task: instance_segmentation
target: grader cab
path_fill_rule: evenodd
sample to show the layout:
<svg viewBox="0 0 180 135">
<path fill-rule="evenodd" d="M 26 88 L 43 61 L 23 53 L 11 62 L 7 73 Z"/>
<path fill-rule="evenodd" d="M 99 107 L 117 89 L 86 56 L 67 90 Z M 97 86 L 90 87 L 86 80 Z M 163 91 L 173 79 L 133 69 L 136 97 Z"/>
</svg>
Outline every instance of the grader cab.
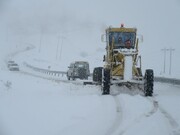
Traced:
<svg viewBox="0 0 180 135">
<path fill-rule="evenodd" d="M 123 25 L 119 28 L 110 28 L 110 27 L 106 29 L 105 39 L 106 43 L 106 55 L 104 55 L 104 63 L 105 61 L 104 67 L 96 67 L 93 72 L 93 81 L 98 82 L 102 87 L 102 94 L 110 94 L 110 89 L 111 85 L 116 85 L 120 86 L 124 85 L 128 87 L 130 87 L 134 86 L 139 89 L 140 89 L 144 92 L 145 96 L 152 96 L 153 92 L 153 83 L 154 79 L 153 70 L 151 69 L 147 69 L 144 76 L 142 75 L 141 60 L 141 56 L 138 55 L 138 43 L 139 39 L 137 37 L 137 29 L 135 28 L 125 28 Z"/>
</svg>

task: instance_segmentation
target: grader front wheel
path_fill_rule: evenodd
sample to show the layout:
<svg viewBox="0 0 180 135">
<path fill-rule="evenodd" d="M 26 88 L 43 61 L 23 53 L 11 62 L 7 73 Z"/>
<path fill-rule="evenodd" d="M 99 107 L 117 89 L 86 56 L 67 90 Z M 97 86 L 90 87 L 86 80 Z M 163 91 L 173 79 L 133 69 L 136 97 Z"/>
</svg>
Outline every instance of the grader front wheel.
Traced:
<svg viewBox="0 0 180 135">
<path fill-rule="evenodd" d="M 153 92 L 153 88 L 154 84 L 153 85 L 154 81 L 154 74 L 152 69 L 147 69 L 145 73 L 144 80 L 145 78 L 144 87 L 144 92 L 145 96 L 152 96 Z"/>
</svg>

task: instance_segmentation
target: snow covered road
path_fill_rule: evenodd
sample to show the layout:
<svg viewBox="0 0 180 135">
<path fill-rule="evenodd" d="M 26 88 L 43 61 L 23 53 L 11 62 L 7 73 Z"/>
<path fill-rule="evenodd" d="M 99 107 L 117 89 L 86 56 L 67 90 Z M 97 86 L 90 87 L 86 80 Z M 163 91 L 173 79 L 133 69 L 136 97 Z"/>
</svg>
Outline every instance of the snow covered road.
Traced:
<svg viewBox="0 0 180 135">
<path fill-rule="evenodd" d="M 86 86 L 69 83 L 65 83 L 60 81 L 57 82 L 16 72 L 2 71 L 0 73 L 0 134 L 3 135 L 78 135 L 132 135 L 136 134 L 141 135 L 170 135 L 179 135 L 180 131 L 179 127 L 180 121 L 180 111 L 179 107 L 180 87 L 167 84 L 155 83 L 155 96 L 152 98 L 147 98 L 138 94 L 130 94 L 122 91 L 122 92 L 114 95 L 102 96 L 98 86 Z"/>
</svg>

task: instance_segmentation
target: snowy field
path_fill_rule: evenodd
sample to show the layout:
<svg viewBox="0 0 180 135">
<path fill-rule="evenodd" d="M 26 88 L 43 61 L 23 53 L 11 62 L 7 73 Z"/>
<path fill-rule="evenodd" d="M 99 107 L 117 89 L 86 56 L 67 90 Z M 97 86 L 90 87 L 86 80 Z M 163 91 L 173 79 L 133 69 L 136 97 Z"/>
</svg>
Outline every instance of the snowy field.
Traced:
<svg viewBox="0 0 180 135">
<path fill-rule="evenodd" d="M 149 98 L 142 96 L 139 94 L 132 94 L 128 93 L 122 89 L 121 93 L 117 93 L 117 89 L 116 87 L 111 91 L 117 94 L 102 96 L 99 86 L 84 86 L 80 84 L 79 85 L 66 82 L 48 80 L 21 72 L 0 71 L 0 127 L 0 134 L 3 135 L 85 135 L 134 135 L 134 133 L 138 135 L 180 135 L 180 107 L 179 109 L 180 103 L 180 87 L 167 84 L 155 83 L 155 93 L 153 98 Z"/>
<path fill-rule="evenodd" d="M 35 48 L 29 49 L 24 48 L 24 49 L 12 53 L 5 57 L 6 59 L 10 58 L 19 63 L 21 72 L 10 72 L 6 67 L 5 61 L 0 65 L 3 67 L 0 71 L 0 135 L 135 135 L 133 134 L 142 135 L 180 135 L 180 98 L 180 86 L 174 86 L 169 84 L 155 83 L 154 93 L 154 97 L 144 97 L 141 93 L 136 90 L 129 90 L 126 88 L 112 87 L 111 95 L 102 96 L 100 87 L 91 85 L 84 86 L 80 80 L 72 81 L 67 81 L 66 76 L 62 76 L 53 78 L 43 74 L 34 71 L 26 67 L 21 63 L 25 62 L 40 67 L 43 65 L 44 61 L 33 62 L 34 59 L 28 59 L 27 55 L 33 54 L 34 58 Z"/>
</svg>

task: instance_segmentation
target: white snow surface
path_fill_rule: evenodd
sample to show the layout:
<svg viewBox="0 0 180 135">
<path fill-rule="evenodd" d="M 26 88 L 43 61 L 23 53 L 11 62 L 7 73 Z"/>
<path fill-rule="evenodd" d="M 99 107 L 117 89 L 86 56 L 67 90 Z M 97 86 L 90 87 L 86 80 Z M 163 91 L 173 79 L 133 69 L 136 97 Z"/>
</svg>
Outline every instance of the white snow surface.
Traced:
<svg viewBox="0 0 180 135">
<path fill-rule="evenodd" d="M 47 80 L 42 78 L 38 78 L 25 73 L 17 72 L 1 71 L 0 74 L 1 78 L 0 87 L 0 127 L 1 135 L 7 135 L 5 134 L 14 135 L 55 135 L 59 134 L 68 135 L 104 135 L 108 134 L 117 135 L 121 134 L 128 135 L 138 134 L 139 135 L 161 135 L 178 134 L 180 133 L 179 126 L 180 122 L 179 95 L 180 95 L 179 86 L 173 86 L 165 84 L 155 83 L 155 94 L 154 98 L 147 98 L 139 94 L 135 94 L 125 93 L 123 88 L 119 94 L 104 96 L 102 97 L 99 86 L 86 86 L 62 82 L 56 82 L 52 80 Z M 114 91 L 120 88 L 113 88 Z M 154 104 L 157 100 L 158 105 Z"/>
<path fill-rule="evenodd" d="M 12 58 L 20 64 L 21 72 L 11 72 L 7 70 L 5 62 L 3 59 L 1 64 L 3 68 L 0 71 L 0 135 L 69 135 L 135 135 L 133 134 L 142 135 L 180 135 L 180 107 L 180 86 L 176 86 L 168 84 L 155 83 L 154 93 L 154 97 L 150 98 L 145 97 L 137 90 L 129 90 L 124 87 L 111 86 L 111 95 L 102 96 L 100 87 L 91 85 L 84 86 L 80 80 L 72 81 L 67 81 L 67 77 L 63 76 L 53 78 L 33 71 L 25 67 L 21 62 L 26 62 L 33 65 L 26 57 L 28 55 L 33 54 L 34 49 L 30 50 L 21 49 L 25 51 L 18 51 L 3 58 Z M 39 61 L 39 65 L 35 66 L 41 67 L 43 62 Z"/>
</svg>

